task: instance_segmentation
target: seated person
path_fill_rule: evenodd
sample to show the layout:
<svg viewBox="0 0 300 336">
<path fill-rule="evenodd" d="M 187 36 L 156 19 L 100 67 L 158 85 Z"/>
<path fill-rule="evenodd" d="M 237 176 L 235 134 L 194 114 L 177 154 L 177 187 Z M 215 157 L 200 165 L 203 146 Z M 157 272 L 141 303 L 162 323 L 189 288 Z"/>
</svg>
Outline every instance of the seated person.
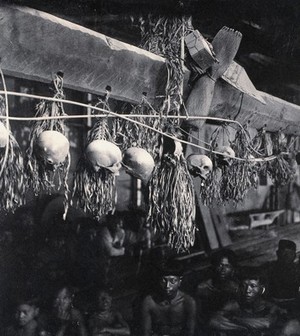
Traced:
<svg viewBox="0 0 300 336">
<path fill-rule="evenodd" d="M 126 249 L 126 253 L 130 255 L 135 255 L 137 250 L 141 250 L 146 251 L 150 249 L 152 245 L 152 231 L 149 225 L 146 221 L 146 214 L 143 210 L 137 209 L 125 212 L 124 216 L 124 220 L 125 238 L 124 245 Z"/>
<path fill-rule="evenodd" d="M 43 329 L 40 324 L 38 320 L 39 310 L 37 299 L 23 299 L 19 300 L 16 308 L 15 317 L 15 321 L 14 325 L 10 326 L 4 330 L 4 336 L 35 336 L 46 335 L 46 333 L 43 333 Z"/>
<path fill-rule="evenodd" d="M 103 286 L 108 286 L 112 281 L 112 276 L 115 270 L 117 273 L 117 266 L 118 260 L 115 260 L 117 257 L 125 255 L 125 249 L 123 245 L 125 238 L 125 232 L 123 228 L 123 217 L 122 213 L 116 213 L 114 214 L 109 214 L 107 217 L 107 223 L 100 228 L 97 237 L 97 241 L 99 245 L 100 256 L 98 260 L 99 266 L 102 270 L 98 275 L 98 279 L 97 283 L 99 283 Z"/>
<path fill-rule="evenodd" d="M 53 308 L 53 313 L 50 317 L 48 321 L 47 330 L 51 335 L 56 336 L 87 336 L 87 332 L 82 315 L 78 310 L 73 307 L 72 303 L 74 294 L 70 288 L 66 287 L 61 287 L 58 291 L 55 297 Z"/>
<path fill-rule="evenodd" d="M 76 260 L 77 258 L 76 264 L 75 283 L 81 288 L 90 288 L 99 283 L 99 281 L 103 276 L 103 268 L 100 261 L 102 257 L 101 247 L 97 238 L 97 229 L 100 223 L 95 220 L 90 218 L 82 217 L 77 219 L 79 228 L 77 249 Z M 84 273 L 84 277 L 82 276 Z"/>
<path fill-rule="evenodd" d="M 296 257 L 296 244 L 292 241 L 283 239 L 279 241 L 277 253 L 277 260 L 271 263 L 265 267 L 267 276 L 268 284 L 268 293 L 269 297 L 273 299 L 276 304 L 285 309 L 288 309 L 290 313 L 294 312 L 297 304 L 296 302 L 299 295 L 300 277 L 299 266 L 294 262 Z"/>
<path fill-rule="evenodd" d="M 116 213 L 114 214 L 109 214 L 107 217 L 107 225 L 104 225 L 99 231 L 99 237 L 100 243 L 104 253 L 109 257 L 120 256 L 124 255 L 125 251 L 123 246 L 125 238 L 125 232 L 123 228 L 123 218 L 121 213 Z"/>
<path fill-rule="evenodd" d="M 100 290 L 98 294 L 98 311 L 92 315 L 89 321 L 89 331 L 91 336 L 98 336 L 121 335 L 130 335 L 129 327 L 127 323 L 123 318 L 121 314 L 112 310 L 112 297 L 108 292 L 104 290 Z"/>
<path fill-rule="evenodd" d="M 265 290 L 264 282 L 260 274 L 255 271 L 248 271 L 243 277 L 240 286 L 240 294 L 239 299 L 228 302 L 224 307 L 213 315 L 210 321 L 210 327 L 214 330 L 219 332 L 219 335 L 233 336 L 234 335 L 244 336 L 257 335 L 274 335 L 275 322 L 278 322 L 280 316 L 283 312 L 278 307 L 272 303 L 265 301 L 262 296 Z"/>
<path fill-rule="evenodd" d="M 168 263 L 160 270 L 159 283 L 159 288 L 156 293 L 151 294 L 145 297 L 142 304 L 142 335 L 145 336 L 155 335 L 160 336 L 166 335 L 171 336 L 193 336 L 195 327 L 196 307 L 194 299 L 190 297 L 190 296 L 179 290 L 182 281 L 183 271 L 176 262 Z"/>
<path fill-rule="evenodd" d="M 236 256 L 233 251 L 227 249 L 216 252 L 212 257 L 213 274 L 210 279 L 201 283 L 197 287 L 196 295 L 197 297 L 198 309 L 202 320 L 205 321 L 210 318 L 211 314 L 222 308 L 226 302 L 237 297 L 239 285 L 236 275 L 236 266 L 237 268 Z"/>
</svg>

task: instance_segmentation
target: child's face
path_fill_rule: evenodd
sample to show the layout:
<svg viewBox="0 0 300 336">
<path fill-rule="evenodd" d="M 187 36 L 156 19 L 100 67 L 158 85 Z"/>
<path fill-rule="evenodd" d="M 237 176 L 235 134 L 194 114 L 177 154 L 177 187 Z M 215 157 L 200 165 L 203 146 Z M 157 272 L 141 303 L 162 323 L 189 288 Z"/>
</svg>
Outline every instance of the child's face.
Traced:
<svg viewBox="0 0 300 336">
<path fill-rule="evenodd" d="M 98 306 L 100 311 L 108 311 L 111 307 L 112 302 L 112 298 L 108 293 L 104 292 L 100 292 L 98 298 Z"/>
<path fill-rule="evenodd" d="M 71 306 L 72 300 L 72 298 L 70 294 L 66 288 L 63 288 L 63 289 L 59 291 L 55 299 L 54 305 L 55 307 L 56 308 L 62 311 L 68 310 Z"/>
<path fill-rule="evenodd" d="M 15 317 L 19 326 L 23 326 L 22 327 L 26 325 L 36 317 L 38 313 L 38 309 L 34 306 L 33 306 L 26 304 L 22 304 L 18 306 Z"/>
<path fill-rule="evenodd" d="M 259 280 L 253 279 L 246 279 L 242 282 L 241 287 L 242 293 L 242 297 L 245 301 L 249 303 L 254 301 L 259 297 L 260 297 L 263 292 L 264 288 L 260 282 Z"/>
</svg>

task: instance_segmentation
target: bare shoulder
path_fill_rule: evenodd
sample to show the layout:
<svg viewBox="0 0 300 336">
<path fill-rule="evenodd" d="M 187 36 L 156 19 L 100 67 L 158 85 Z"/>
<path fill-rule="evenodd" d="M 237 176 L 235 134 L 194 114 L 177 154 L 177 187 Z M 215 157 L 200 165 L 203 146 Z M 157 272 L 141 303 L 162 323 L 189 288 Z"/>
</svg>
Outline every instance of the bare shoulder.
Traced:
<svg viewBox="0 0 300 336">
<path fill-rule="evenodd" d="M 195 306 L 195 301 L 193 297 L 188 294 L 187 294 L 183 292 L 181 292 L 183 297 L 185 306 L 187 307 L 191 307 L 191 308 Z"/>
<path fill-rule="evenodd" d="M 212 283 L 212 279 L 208 279 L 208 280 L 201 282 L 197 285 L 197 290 L 208 289 L 206 288 L 211 288 L 213 287 Z"/>
<path fill-rule="evenodd" d="M 145 308 L 150 308 L 154 306 L 155 304 L 155 302 L 152 296 L 153 295 L 147 295 L 144 299 L 142 305 Z"/>
<path fill-rule="evenodd" d="M 181 295 L 183 296 L 184 300 L 188 301 L 189 302 L 195 301 L 194 300 L 194 298 L 190 295 L 186 293 L 181 291 Z"/>
</svg>

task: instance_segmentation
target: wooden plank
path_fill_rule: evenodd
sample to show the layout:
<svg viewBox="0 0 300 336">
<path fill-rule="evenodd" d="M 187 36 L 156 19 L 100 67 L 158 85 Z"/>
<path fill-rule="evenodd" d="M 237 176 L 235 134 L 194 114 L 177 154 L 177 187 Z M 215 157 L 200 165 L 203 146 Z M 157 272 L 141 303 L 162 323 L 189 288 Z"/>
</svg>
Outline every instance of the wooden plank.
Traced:
<svg viewBox="0 0 300 336">
<path fill-rule="evenodd" d="M 5 74 L 16 77 L 50 83 L 52 74 L 60 70 L 64 72 L 64 87 L 97 94 L 105 93 L 108 84 L 112 89 L 111 97 L 137 103 L 141 101 L 143 92 L 146 92 L 149 99 L 164 93 L 167 77 L 167 72 L 164 58 L 141 49 L 114 39 L 46 13 L 25 7 L 10 6 L 0 5 L 0 45 L 1 67 Z"/>
<path fill-rule="evenodd" d="M 226 220 L 226 216 L 225 212 L 221 209 L 216 207 L 212 207 L 210 210 L 212 218 L 220 244 L 223 247 L 231 245 L 232 243 L 231 239 L 228 233 Z"/>
<path fill-rule="evenodd" d="M 199 203 L 199 207 L 202 219 L 203 219 L 203 224 L 205 228 L 209 244 L 211 249 L 214 249 L 219 248 L 219 243 L 214 226 L 214 225 L 209 208 Z"/>
</svg>

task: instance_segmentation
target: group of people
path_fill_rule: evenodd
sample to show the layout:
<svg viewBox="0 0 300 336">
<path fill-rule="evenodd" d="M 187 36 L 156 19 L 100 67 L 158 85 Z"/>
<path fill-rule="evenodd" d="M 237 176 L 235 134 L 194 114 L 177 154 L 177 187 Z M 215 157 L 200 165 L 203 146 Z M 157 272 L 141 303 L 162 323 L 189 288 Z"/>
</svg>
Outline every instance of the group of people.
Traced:
<svg viewBox="0 0 300 336">
<path fill-rule="evenodd" d="M 3 329 L 2 336 L 83 336 L 130 335 L 129 327 L 127 323 L 123 318 L 121 314 L 112 310 L 112 298 L 109 292 L 103 289 L 97 291 L 97 306 L 94 313 L 87 317 L 73 306 L 74 292 L 70 287 L 64 286 L 57 290 L 52 306 L 50 310 L 45 309 L 41 311 L 39 301 L 35 298 L 29 296 L 19 299 L 16 304 L 15 315 L 15 320 L 13 324 Z"/>
<path fill-rule="evenodd" d="M 197 284 L 193 292 L 188 295 L 179 289 L 182 279 L 182 274 L 178 266 L 172 269 L 166 269 L 161 273 L 159 290 L 147 296 L 142 302 L 141 335 L 146 336 L 154 335 L 161 336 L 165 335 L 176 336 L 253 336 L 293 336 L 300 335 L 300 266 L 296 261 L 296 245 L 292 240 L 283 239 L 279 241 L 277 252 L 277 260 L 258 267 L 239 267 L 237 263 L 237 256 L 232 250 L 226 249 L 218 251 L 212 255 L 212 272 L 211 277 Z"/>
<path fill-rule="evenodd" d="M 68 286 L 60 286 L 52 300 L 40 305 L 37 299 L 32 297 L 19 299 L 15 306 L 14 322 L 3 330 L 3 336 L 97 336 L 120 335 L 153 336 L 199 336 L 203 335 L 224 336 L 261 336 L 265 335 L 290 336 L 300 335 L 300 303 L 299 298 L 300 276 L 300 267 L 296 261 L 296 244 L 292 241 L 283 239 L 278 242 L 277 260 L 261 267 L 238 267 L 237 256 L 232 250 L 226 249 L 215 252 L 212 256 L 212 270 L 211 277 L 198 283 L 191 293 L 181 288 L 183 279 L 187 274 L 178 259 L 174 258 L 155 265 L 155 285 L 147 292 L 140 296 L 131 320 L 126 321 L 120 312 L 123 308 L 114 304 L 110 291 L 102 287 L 91 293 L 97 304 L 78 304 L 75 292 Z M 149 273 L 149 277 L 154 275 Z"/>
</svg>

